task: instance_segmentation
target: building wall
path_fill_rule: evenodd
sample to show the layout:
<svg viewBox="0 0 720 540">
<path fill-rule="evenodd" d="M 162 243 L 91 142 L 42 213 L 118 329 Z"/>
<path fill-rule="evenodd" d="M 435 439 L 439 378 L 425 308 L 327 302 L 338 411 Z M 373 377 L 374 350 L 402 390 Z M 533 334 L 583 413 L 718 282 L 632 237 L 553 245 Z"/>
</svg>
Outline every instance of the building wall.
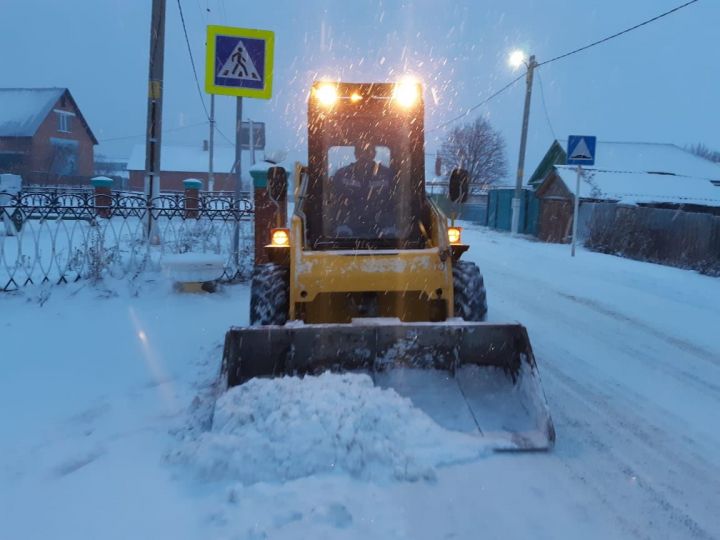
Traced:
<svg viewBox="0 0 720 540">
<path fill-rule="evenodd" d="M 558 175 L 551 171 L 538 189 L 537 195 L 540 200 L 540 210 L 538 234 L 539 239 L 546 242 L 559 243 L 566 243 L 570 241 L 570 237 L 572 225 L 574 200 L 573 195 L 567 188 Z"/>
<path fill-rule="evenodd" d="M 208 185 L 208 176 L 207 171 L 203 172 L 192 172 L 188 171 L 184 172 L 172 171 L 173 172 L 161 171 L 160 179 L 161 191 L 179 191 L 184 190 L 183 180 L 190 178 L 194 178 L 203 181 L 203 189 L 207 189 Z M 215 191 L 233 191 L 235 186 L 235 175 L 227 173 L 215 173 Z M 134 191 L 144 191 L 145 187 L 145 171 L 130 170 L 129 190 Z"/>
<path fill-rule="evenodd" d="M 79 111 L 69 97 L 63 94 L 40 126 L 32 139 L 31 148 L 31 154 L 27 171 L 23 176 L 25 183 L 49 184 L 70 183 L 87 183 L 93 174 L 93 141 L 90 134 L 84 125 L 80 117 Z M 74 174 L 65 174 L 57 171 L 59 159 L 57 146 L 53 143 L 53 139 L 77 143 L 77 162 Z M 59 131 L 58 116 L 56 110 L 66 111 L 76 114 L 71 119 L 70 133 Z"/>
<path fill-rule="evenodd" d="M 570 239 L 573 215 L 573 201 L 561 199 L 546 199 L 541 200 L 540 220 L 538 237 L 541 241 L 556 243 L 568 243 Z"/>
<path fill-rule="evenodd" d="M 0 139 L 0 154 L 0 173 L 9 173 L 22 175 L 27 172 L 28 163 L 32 145 L 32 141 L 30 137 L 5 137 Z M 15 163 L 16 156 L 12 155 L 12 164 L 6 160 L 5 153 L 14 154 L 19 154 Z M 7 156 L 8 160 L 11 156 Z"/>
</svg>

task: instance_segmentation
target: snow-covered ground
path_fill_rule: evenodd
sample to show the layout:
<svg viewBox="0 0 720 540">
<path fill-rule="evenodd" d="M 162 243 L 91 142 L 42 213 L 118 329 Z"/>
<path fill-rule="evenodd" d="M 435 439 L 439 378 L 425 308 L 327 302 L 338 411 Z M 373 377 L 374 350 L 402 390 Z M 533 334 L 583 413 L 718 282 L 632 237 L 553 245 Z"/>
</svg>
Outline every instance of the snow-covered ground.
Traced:
<svg viewBox="0 0 720 540">
<path fill-rule="evenodd" d="M 371 538 L 720 538 L 720 338 L 720 280 L 689 272 L 585 251 L 572 260 L 567 246 L 542 244 L 470 227 L 464 237 L 473 244 L 468 258 L 478 261 L 486 276 L 491 321 L 519 320 L 528 327 L 559 438 L 552 453 L 491 454 L 465 436 L 444 432 L 393 392 L 373 388 L 362 375 L 326 376 L 310 381 L 260 381 L 222 396 L 213 432 L 207 432 L 225 329 L 247 322 L 248 288 L 230 285 L 211 295 L 179 295 L 161 275 L 145 275 L 132 282 L 111 280 L 96 288 L 85 282 L 52 288 L 36 287 L 0 296 L 0 538 L 44 539 Z"/>
</svg>

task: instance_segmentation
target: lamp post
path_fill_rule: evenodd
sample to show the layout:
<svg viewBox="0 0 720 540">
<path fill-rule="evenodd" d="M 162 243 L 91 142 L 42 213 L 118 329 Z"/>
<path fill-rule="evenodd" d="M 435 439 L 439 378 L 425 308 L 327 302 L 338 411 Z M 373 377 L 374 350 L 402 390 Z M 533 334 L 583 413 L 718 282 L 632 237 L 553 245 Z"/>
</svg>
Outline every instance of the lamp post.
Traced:
<svg viewBox="0 0 720 540">
<path fill-rule="evenodd" d="M 526 89 L 519 155 L 514 196 L 512 200 L 512 211 L 511 232 L 518 235 L 519 229 L 521 200 L 527 136 L 534 70 L 537 65 L 534 54 L 526 61 L 523 51 L 514 51 L 511 55 L 509 60 L 511 65 L 516 68 L 523 64 L 527 67 L 526 80 Z"/>
</svg>

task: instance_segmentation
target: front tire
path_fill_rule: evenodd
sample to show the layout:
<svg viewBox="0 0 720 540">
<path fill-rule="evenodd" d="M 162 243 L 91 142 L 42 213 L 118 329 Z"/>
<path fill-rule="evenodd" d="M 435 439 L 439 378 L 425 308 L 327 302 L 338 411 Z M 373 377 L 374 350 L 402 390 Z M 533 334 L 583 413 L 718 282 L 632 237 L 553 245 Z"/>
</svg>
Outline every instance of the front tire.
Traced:
<svg viewBox="0 0 720 540">
<path fill-rule="evenodd" d="M 482 321 L 486 320 L 487 310 L 486 291 L 482 274 L 475 263 L 467 261 L 455 261 L 453 265 L 454 305 L 454 317 L 460 317 L 467 321 Z"/>
<path fill-rule="evenodd" d="M 289 268 L 272 263 L 256 265 L 253 274 L 251 287 L 250 320 L 251 325 L 282 325 L 287 322 L 289 307 Z"/>
</svg>

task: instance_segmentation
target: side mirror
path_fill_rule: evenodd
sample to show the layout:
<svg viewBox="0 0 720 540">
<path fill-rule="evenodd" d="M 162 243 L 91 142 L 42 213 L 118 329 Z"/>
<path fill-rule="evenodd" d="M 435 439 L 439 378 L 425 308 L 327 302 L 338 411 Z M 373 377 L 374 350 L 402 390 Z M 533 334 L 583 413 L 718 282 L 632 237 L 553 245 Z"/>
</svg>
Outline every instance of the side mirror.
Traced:
<svg viewBox="0 0 720 540">
<path fill-rule="evenodd" d="M 449 198 L 454 203 L 464 203 L 467 201 L 469 193 L 469 182 L 470 178 L 469 173 L 467 170 L 459 168 L 454 168 L 450 176 L 449 183 Z"/>
<path fill-rule="evenodd" d="M 287 193 L 288 185 L 287 172 L 283 167 L 275 166 L 268 169 L 268 193 L 270 198 L 277 203 L 285 197 Z"/>
</svg>

